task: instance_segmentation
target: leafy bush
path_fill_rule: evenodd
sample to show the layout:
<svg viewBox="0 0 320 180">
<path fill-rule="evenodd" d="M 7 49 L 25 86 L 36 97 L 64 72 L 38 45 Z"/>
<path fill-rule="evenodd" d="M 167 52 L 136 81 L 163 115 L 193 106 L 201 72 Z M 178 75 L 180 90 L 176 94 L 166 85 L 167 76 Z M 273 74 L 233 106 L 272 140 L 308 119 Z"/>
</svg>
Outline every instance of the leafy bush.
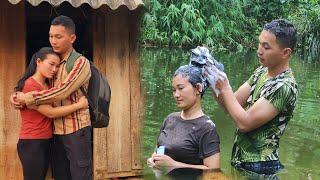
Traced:
<svg viewBox="0 0 320 180">
<path fill-rule="evenodd" d="M 301 0 L 299 6 L 299 8 L 296 8 L 295 12 L 290 15 L 289 18 L 296 26 L 298 30 L 299 36 L 298 46 L 306 55 L 310 55 L 312 57 L 319 57 L 320 55 L 320 1 L 318 0 L 313 0 L 306 2 Z"/>
<path fill-rule="evenodd" d="M 174 0 L 146 0 L 147 12 L 144 17 L 142 30 L 141 43 L 146 46 L 167 46 L 190 47 L 197 45 L 203 44 L 212 49 L 219 50 L 233 50 L 240 51 L 256 48 L 257 38 L 264 24 L 274 19 L 285 18 L 294 22 L 298 29 L 299 33 L 299 47 L 306 47 L 308 52 L 319 53 L 320 40 L 319 39 L 320 16 L 319 0 L 261 0 L 257 1 L 243 0 Z"/>
</svg>

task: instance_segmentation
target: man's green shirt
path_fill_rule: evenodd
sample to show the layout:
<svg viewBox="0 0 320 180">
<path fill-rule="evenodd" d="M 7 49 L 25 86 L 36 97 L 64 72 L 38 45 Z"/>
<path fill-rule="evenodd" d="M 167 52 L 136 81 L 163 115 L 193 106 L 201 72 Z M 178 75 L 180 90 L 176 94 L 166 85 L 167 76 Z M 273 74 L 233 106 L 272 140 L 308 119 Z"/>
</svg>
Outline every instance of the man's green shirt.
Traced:
<svg viewBox="0 0 320 180">
<path fill-rule="evenodd" d="M 288 122 L 291 118 L 296 104 L 297 92 L 297 85 L 292 72 L 290 69 L 273 78 L 268 78 L 267 73 L 267 68 L 261 66 L 255 70 L 254 74 L 247 81 L 251 87 L 251 94 L 247 101 L 247 110 L 260 98 L 263 97 L 271 103 L 274 107 L 278 109 L 279 114 L 267 123 L 260 127 L 248 133 L 241 133 L 238 128 L 235 133 L 234 145 L 233 147 L 231 163 L 235 165 L 241 162 L 255 162 L 264 161 L 279 160 L 278 152 L 279 150 L 279 141 L 286 128 Z"/>
</svg>

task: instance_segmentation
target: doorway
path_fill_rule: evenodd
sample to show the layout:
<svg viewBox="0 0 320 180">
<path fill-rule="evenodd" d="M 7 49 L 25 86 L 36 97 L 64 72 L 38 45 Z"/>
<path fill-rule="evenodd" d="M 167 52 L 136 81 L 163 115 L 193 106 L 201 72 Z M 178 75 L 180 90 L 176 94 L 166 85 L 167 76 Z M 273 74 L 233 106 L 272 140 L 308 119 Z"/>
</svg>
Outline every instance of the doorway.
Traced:
<svg viewBox="0 0 320 180">
<path fill-rule="evenodd" d="M 77 38 L 74 44 L 75 50 L 82 54 L 91 61 L 93 60 L 93 48 L 91 16 L 92 12 L 92 8 L 88 5 L 84 4 L 77 8 L 74 7 L 67 2 L 62 3 L 59 7 L 54 7 L 50 4 L 46 2 L 42 2 L 39 6 L 33 6 L 27 2 L 25 4 L 25 15 L 26 19 L 25 23 L 26 29 L 26 65 L 28 65 L 31 59 L 32 55 L 42 47 L 50 47 L 48 35 L 51 22 L 53 18 L 60 15 L 64 15 L 68 16 L 73 19 L 76 26 L 76 34 Z"/>
</svg>

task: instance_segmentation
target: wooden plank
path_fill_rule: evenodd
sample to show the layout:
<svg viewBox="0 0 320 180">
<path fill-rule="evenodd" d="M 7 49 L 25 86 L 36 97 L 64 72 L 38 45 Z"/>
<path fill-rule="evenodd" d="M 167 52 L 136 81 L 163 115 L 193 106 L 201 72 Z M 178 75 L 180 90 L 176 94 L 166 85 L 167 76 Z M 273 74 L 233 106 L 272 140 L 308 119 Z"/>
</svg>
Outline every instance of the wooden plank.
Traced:
<svg viewBox="0 0 320 180">
<path fill-rule="evenodd" d="M 107 141 L 108 145 L 107 156 L 107 171 L 110 173 L 114 172 L 131 171 L 131 153 L 130 120 L 130 107 L 129 64 L 129 45 L 128 40 L 129 38 L 127 16 L 127 10 L 124 6 L 107 14 L 106 43 L 106 72 L 112 91 L 110 109 L 110 124 L 107 130 Z"/>
<path fill-rule="evenodd" d="M 9 102 L 9 97 L 18 80 L 25 68 L 25 30 L 24 3 L 22 2 L 16 5 L 9 4 L 9 1 L 0 1 L 0 78 L 0 174 L 1 179 L 21 179 L 23 178 L 21 165 L 16 150 L 16 146 L 18 139 L 18 135 L 20 128 L 20 116 L 19 112 L 13 108 Z"/>
<path fill-rule="evenodd" d="M 142 169 L 140 158 L 140 124 L 142 104 L 141 101 L 141 89 L 139 71 L 139 65 L 137 59 L 137 32 L 135 23 L 137 16 L 129 14 L 135 18 L 129 20 L 127 9 L 123 8 L 117 11 L 112 11 L 107 8 L 101 8 L 99 13 L 95 13 L 93 22 L 94 42 L 94 61 L 99 69 L 106 73 L 107 77 L 112 89 L 112 96 L 110 114 L 111 115 L 110 124 L 107 131 L 101 130 L 94 130 L 94 175 L 95 179 L 110 177 L 122 177 L 130 174 L 131 169 Z M 129 27 L 133 26 L 129 31 L 127 22 L 130 22 Z M 107 139 L 107 144 L 103 140 L 101 144 L 101 139 Z M 143 174 L 139 170 L 140 174 L 133 174 L 134 176 Z M 131 41 L 135 43 L 128 43 L 129 37 Z"/>
<path fill-rule="evenodd" d="M 137 43 L 138 33 L 137 29 L 138 25 L 136 23 L 139 18 L 140 10 L 134 13 L 130 12 L 125 8 L 121 8 L 117 11 L 113 11 L 106 7 L 102 7 L 94 12 L 92 17 L 93 31 L 93 60 L 97 67 L 106 75 L 112 89 L 112 93 L 110 110 L 110 126 L 106 129 L 94 129 L 94 135 L 93 139 L 94 145 L 93 149 L 94 153 L 94 179 L 102 179 L 116 177 L 137 176 L 142 174 L 142 165 L 140 161 L 140 126 L 142 117 L 143 101 L 141 90 Z M 133 18 L 129 18 L 128 13 Z"/>
<path fill-rule="evenodd" d="M 140 80 L 140 70 L 138 50 L 138 39 L 141 15 L 142 15 L 142 9 L 139 8 L 134 11 L 130 12 L 129 23 L 130 21 L 129 27 L 130 27 L 129 31 L 130 35 L 129 39 L 130 45 L 130 72 L 131 104 L 131 143 L 132 147 L 131 151 L 132 155 L 132 169 L 142 169 L 141 154 L 141 133 L 142 118 L 144 106 L 144 97 L 142 91 L 142 86 Z"/>
<path fill-rule="evenodd" d="M 106 58 L 105 60 L 106 55 L 105 42 L 106 14 L 96 12 L 92 14 L 93 36 L 93 50 L 94 48 L 93 57 L 93 61 L 98 69 L 105 74 L 106 72 Z M 100 173 L 102 169 L 103 170 L 107 171 L 107 148 L 108 150 L 107 141 L 107 131 L 106 127 L 101 129 L 94 129 L 93 132 L 93 175 L 94 179 L 104 176 Z"/>
<path fill-rule="evenodd" d="M 96 180 L 100 180 L 104 179 L 103 180 L 111 178 L 116 178 L 114 179 L 119 178 L 124 179 L 130 177 L 134 177 L 139 176 L 143 174 L 143 171 L 141 170 L 130 170 L 132 171 L 124 172 L 114 172 L 114 173 L 103 171 L 99 173 L 101 173 L 101 177 L 100 178 L 96 178 Z"/>
</svg>

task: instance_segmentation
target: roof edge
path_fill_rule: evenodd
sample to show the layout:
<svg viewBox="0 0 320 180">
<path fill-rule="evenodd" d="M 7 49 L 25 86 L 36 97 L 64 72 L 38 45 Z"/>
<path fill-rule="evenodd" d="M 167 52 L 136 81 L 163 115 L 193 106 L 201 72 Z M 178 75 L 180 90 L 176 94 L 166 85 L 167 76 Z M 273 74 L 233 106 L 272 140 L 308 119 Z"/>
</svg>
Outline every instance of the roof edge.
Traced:
<svg viewBox="0 0 320 180">
<path fill-rule="evenodd" d="M 111 3 L 111 1 L 105 2 L 107 1 L 103 1 L 95 0 L 97 1 L 89 0 L 74 0 L 76 1 L 70 0 L 56 0 L 54 3 L 53 0 L 24 0 L 28 2 L 33 6 L 37 6 L 43 2 L 46 2 L 52 5 L 53 6 L 59 6 L 61 3 L 66 2 L 67 2 L 76 8 L 82 5 L 83 4 L 87 4 L 93 8 L 93 9 L 97 9 L 104 5 L 106 5 L 112 9 L 112 10 L 116 10 L 117 9 L 121 6 L 125 6 L 130 10 L 134 10 L 141 6 L 144 6 L 144 4 L 142 0 L 131 0 L 131 3 L 129 3 L 129 1 L 124 0 L 120 0 L 119 3 Z M 23 0 L 7 0 L 12 4 L 18 4 L 18 3 Z"/>
</svg>

